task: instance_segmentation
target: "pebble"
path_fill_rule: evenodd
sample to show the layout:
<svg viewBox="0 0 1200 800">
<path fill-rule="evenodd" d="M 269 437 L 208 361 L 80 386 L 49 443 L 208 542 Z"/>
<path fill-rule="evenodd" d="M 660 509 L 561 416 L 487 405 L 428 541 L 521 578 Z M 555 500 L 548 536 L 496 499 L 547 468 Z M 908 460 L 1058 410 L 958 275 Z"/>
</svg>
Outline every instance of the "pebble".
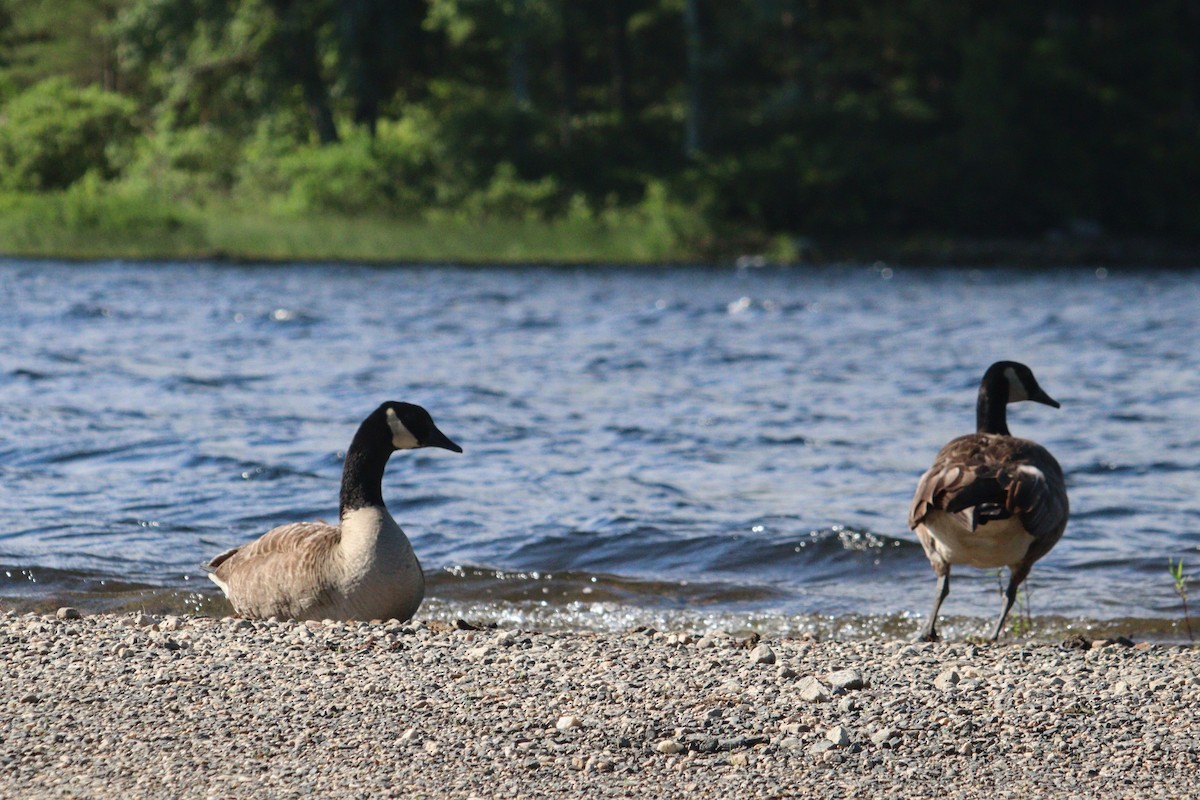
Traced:
<svg viewBox="0 0 1200 800">
<path fill-rule="evenodd" d="M 57 619 L 62 620 L 76 620 L 81 619 L 82 615 L 78 609 L 71 607 L 62 607 L 57 610 L 56 615 Z"/>
<path fill-rule="evenodd" d="M 874 744 L 881 745 L 893 738 L 895 734 L 892 728 L 888 727 L 882 727 L 869 737 Z"/>
<path fill-rule="evenodd" d="M 960 673 L 953 669 L 949 669 L 943 671 L 937 675 L 933 682 L 934 687 L 943 691 L 949 690 L 958 684 L 961 679 Z"/>
<path fill-rule="evenodd" d="M 836 746 L 843 747 L 850 745 L 850 738 L 849 731 L 842 725 L 831 727 L 825 734 L 825 738 L 831 742 Z"/>
<path fill-rule="evenodd" d="M 834 691 L 855 690 L 863 689 L 864 685 L 862 674 L 858 669 L 852 668 L 848 668 L 829 673 L 825 679 Z"/>
<path fill-rule="evenodd" d="M 467 657 L 472 660 L 479 661 L 484 660 L 493 654 L 493 648 L 489 645 L 481 645 L 468 649 L 466 652 Z"/>
<path fill-rule="evenodd" d="M 610 633 L 494 629 L 486 619 L 460 629 L 447 620 L 365 623 L 224 620 L 173 614 L 141 626 L 138 615 L 91 614 L 68 626 L 34 615 L 0 614 L 0 664 L 9 665 L 0 684 L 0 795 L 18 797 L 83 796 L 114 800 L 185 796 L 319 796 L 332 787 L 349 796 L 666 798 L 812 796 L 817 786 L 853 796 L 983 798 L 997 785 L 1013 796 L 1061 796 L 1084 786 L 1096 796 L 1159 796 L 1164 785 L 1180 796 L 1200 796 L 1195 730 L 1200 730 L 1200 648 L 1169 645 L 1140 649 L 1124 645 L 1071 649 L 1035 640 L 989 645 L 786 639 L 770 641 L 776 665 L 764 670 L 747 656 L 766 643 L 718 632 Z"/>
<path fill-rule="evenodd" d="M 774 664 L 776 660 L 776 655 L 774 651 L 771 647 L 765 644 L 759 644 L 750 652 L 750 661 L 754 664 L 765 664 L 767 665 Z"/>
<path fill-rule="evenodd" d="M 818 756 L 829 750 L 836 748 L 837 746 L 834 742 L 827 738 L 823 738 L 813 744 L 809 749 L 809 754 Z"/>
<path fill-rule="evenodd" d="M 797 688 L 799 697 L 802 701 L 810 703 L 822 703 L 830 701 L 829 691 L 814 677 L 810 676 L 801 679 L 797 684 Z"/>
</svg>

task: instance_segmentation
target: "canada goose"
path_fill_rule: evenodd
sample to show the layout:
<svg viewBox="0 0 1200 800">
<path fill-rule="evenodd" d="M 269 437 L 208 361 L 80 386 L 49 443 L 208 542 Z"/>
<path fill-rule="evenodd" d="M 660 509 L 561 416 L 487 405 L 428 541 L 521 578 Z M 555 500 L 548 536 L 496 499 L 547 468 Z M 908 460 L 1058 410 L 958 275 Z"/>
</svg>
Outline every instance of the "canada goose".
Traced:
<svg viewBox="0 0 1200 800">
<path fill-rule="evenodd" d="M 951 564 L 967 564 L 980 568 L 1010 567 L 1010 575 L 1002 611 L 990 640 L 997 640 L 1021 586 L 1034 562 L 1050 551 L 1062 535 L 1068 521 L 1069 507 L 1062 471 L 1057 461 L 1045 448 L 1031 441 L 1011 436 L 1006 423 L 1007 403 L 1030 400 L 1057 408 L 1061 406 L 1041 389 L 1029 367 L 1014 361 L 999 361 L 988 368 L 981 381 L 977 403 L 977 433 L 954 438 L 937 454 L 933 466 L 920 478 L 908 517 L 938 578 L 933 609 L 918 638 L 924 641 L 938 641 L 935 625 L 941 604 L 948 594 Z"/>
<path fill-rule="evenodd" d="M 332 526 L 318 521 L 277 526 L 253 542 L 218 555 L 203 567 L 241 616 L 253 618 L 334 619 L 410 619 L 424 598 L 424 580 L 421 567 L 405 534 L 386 509 L 381 492 L 381 481 L 388 459 L 395 450 L 438 447 L 461 453 L 462 449 L 438 429 L 426 409 L 410 403 L 385 402 L 361 423 L 346 454 L 340 492 L 340 525 Z"/>
</svg>

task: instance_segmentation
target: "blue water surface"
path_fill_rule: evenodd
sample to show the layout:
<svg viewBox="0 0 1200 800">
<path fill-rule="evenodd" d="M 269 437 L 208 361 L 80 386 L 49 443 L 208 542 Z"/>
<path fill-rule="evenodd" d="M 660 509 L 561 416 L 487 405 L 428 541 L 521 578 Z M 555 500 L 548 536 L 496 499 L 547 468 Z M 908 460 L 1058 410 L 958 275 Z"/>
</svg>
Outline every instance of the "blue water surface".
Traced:
<svg viewBox="0 0 1200 800">
<path fill-rule="evenodd" d="M 1132 626 L 1170 636 L 1181 616 L 1166 560 L 1200 564 L 1200 273 L 1127 269 L 928 269 L 864 266 L 739 269 L 731 267 L 509 267 L 60 263 L 0 263 L 0 610 L 71 604 L 95 610 L 136 607 L 214 613 L 228 611 L 196 565 L 283 522 L 336 517 L 341 460 L 358 421 L 386 398 L 421 403 L 466 452 L 423 451 L 394 456 L 383 492 L 432 578 L 424 616 L 468 616 L 505 624 L 621 628 L 634 624 L 756 627 L 784 633 L 815 629 L 847 637 L 913 629 L 932 601 L 934 577 L 905 519 L 915 482 L 942 443 L 973 428 L 975 388 L 986 365 L 1001 358 L 1027 362 L 1062 410 L 1026 403 L 1010 408 L 1011 430 L 1047 445 L 1067 471 L 1073 515 L 1065 538 L 1032 572 L 1026 605 L 1045 630 Z M 952 633 L 983 632 L 999 605 L 996 574 L 959 567 L 946 606 Z"/>
</svg>

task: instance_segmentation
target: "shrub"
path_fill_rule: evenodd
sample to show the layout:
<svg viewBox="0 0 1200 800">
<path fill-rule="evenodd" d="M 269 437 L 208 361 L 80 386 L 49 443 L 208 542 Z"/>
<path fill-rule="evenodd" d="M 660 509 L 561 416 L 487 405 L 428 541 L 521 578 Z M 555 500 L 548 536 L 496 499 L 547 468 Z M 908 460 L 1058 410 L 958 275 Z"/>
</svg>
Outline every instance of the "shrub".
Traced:
<svg viewBox="0 0 1200 800">
<path fill-rule="evenodd" d="M 241 144 L 233 135 L 210 126 L 158 132 L 143 140 L 136 157 L 124 172 L 120 185 L 128 192 L 173 201 L 191 201 L 201 204 L 214 197 L 228 193 L 236 183 L 237 167 L 241 158 Z"/>
<path fill-rule="evenodd" d="M 535 180 L 521 179 L 512 163 L 504 162 L 498 164 L 489 182 L 483 189 L 469 194 L 462 203 L 462 210 L 467 217 L 475 219 L 487 218 L 537 220 L 550 219 L 561 204 L 560 199 L 561 193 L 557 182 L 551 175 Z"/>
<path fill-rule="evenodd" d="M 68 187 L 91 171 L 105 178 L 114 176 L 128 159 L 135 132 L 133 121 L 135 106 L 131 100 L 95 87 L 77 88 L 64 79 L 56 78 L 38 83 L 9 100 L 0 112 L 4 123 L 0 127 L 0 180 L 6 188 L 32 190 L 62 189 Z"/>
<path fill-rule="evenodd" d="M 293 150 L 265 164 L 256 165 L 256 175 L 270 194 L 279 195 L 284 210 L 296 213 L 321 212 L 360 214 L 412 214 L 420 211 L 428 201 L 430 192 L 421 176 L 420 158 L 401 143 L 391 139 L 370 137 L 365 131 L 353 131 L 339 142 L 322 146 L 308 145 Z"/>
</svg>

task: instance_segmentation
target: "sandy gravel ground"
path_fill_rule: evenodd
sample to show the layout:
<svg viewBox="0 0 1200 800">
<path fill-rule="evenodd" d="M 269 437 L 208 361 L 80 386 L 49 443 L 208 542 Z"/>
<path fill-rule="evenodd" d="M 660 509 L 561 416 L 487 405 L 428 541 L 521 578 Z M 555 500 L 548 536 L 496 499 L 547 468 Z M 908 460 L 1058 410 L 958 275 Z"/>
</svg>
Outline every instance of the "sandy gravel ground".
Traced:
<svg viewBox="0 0 1200 800">
<path fill-rule="evenodd" d="M 700 631 L 598 633 L 470 630 L 435 624 L 250 622 L 230 619 L 98 615 L 80 618 L 0 614 L 0 795 L 6 798 L 323 797 L 722 797 L 1200 797 L 1200 648 L 1094 642 L 982 645 L 955 643 L 762 641 Z"/>
</svg>

